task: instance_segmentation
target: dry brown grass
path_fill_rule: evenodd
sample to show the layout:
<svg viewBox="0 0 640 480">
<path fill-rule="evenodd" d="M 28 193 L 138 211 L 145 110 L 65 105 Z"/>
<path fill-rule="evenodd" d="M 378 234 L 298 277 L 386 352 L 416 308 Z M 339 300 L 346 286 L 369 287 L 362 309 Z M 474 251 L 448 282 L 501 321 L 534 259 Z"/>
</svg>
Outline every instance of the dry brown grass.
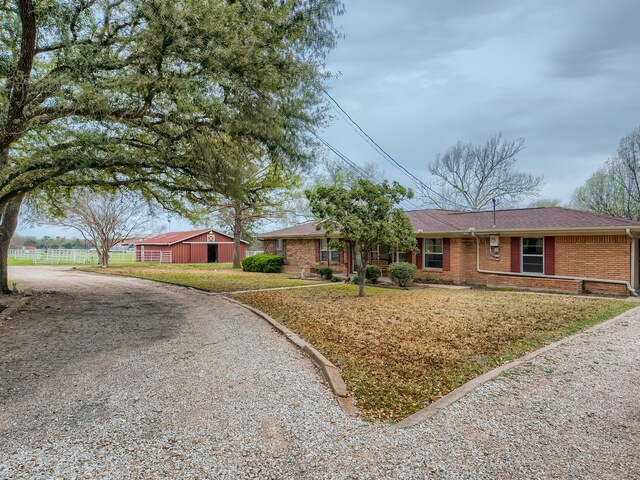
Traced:
<svg viewBox="0 0 640 480">
<path fill-rule="evenodd" d="M 595 300 L 563 296 L 541 296 L 489 291 L 430 289 L 408 291 L 368 288 L 368 297 L 358 299 L 355 286 L 341 285 L 323 288 L 240 294 L 239 299 L 272 315 L 314 345 L 339 367 L 360 408 L 367 418 L 396 421 L 414 412 L 480 374 L 496 366 L 562 337 L 631 308 L 633 304 L 617 300 Z"/>
</svg>

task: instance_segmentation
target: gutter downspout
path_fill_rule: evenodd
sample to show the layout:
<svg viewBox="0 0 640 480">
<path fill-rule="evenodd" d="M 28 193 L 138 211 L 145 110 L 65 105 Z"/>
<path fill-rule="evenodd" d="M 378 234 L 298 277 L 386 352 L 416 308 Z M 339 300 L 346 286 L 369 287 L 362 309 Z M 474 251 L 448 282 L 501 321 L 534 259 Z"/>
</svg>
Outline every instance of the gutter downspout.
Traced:
<svg viewBox="0 0 640 480">
<path fill-rule="evenodd" d="M 630 254 L 631 262 L 631 283 L 633 287 L 637 289 L 639 277 L 638 278 L 640 266 L 638 262 L 638 238 L 634 237 L 629 228 L 626 229 L 626 234 L 631 240 L 631 256 Z"/>
<path fill-rule="evenodd" d="M 476 256 L 477 263 L 476 268 L 478 273 L 498 275 L 523 277 L 532 278 L 542 278 L 566 280 L 574 280 L 601 283 L 625 285 L 632 296 L 638 296 L 638 294 L 629 282 L 622 280 L 599 279 L 595 278 L 566 276 L 522 273 L 508 272 L 494 271 L 481 269 L 480 264 L 480 239 L 472 228 L 467 231 L 476 239 L 477 247 Z M 630 235 L 629 229 L 627 229 L 628 235 Z M 636 255 L 632 255 L 633 258 Z"/>
</svg>

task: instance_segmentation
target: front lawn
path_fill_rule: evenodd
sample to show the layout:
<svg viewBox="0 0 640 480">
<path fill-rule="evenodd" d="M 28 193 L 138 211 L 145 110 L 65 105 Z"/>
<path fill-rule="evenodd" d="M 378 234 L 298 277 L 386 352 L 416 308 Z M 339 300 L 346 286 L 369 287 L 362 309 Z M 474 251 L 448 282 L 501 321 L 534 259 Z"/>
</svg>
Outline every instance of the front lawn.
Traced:
<svg viewBox="0 0 640 480">
<path fill-rule="evenodd" d="M 357 286 L 337 285 L 323 288 L 237 294 L 238 299 L 268 313 L 315 346 L 340 369 L 365 418 L 389 421 L 397 421 L 416 411 L 480 374 L 547 344 L 632 308 L 635 304 L 618 300 L 585 299 L 568 296 L 547 296 L 471 290 L 452 290 L 433 288 L 412 291 L 368 288 L 366 298 L 356 298 Z"/>
<path fill-rule="evenodd" d="M 192 287 L 213 292 L 227 292 L 247 290 L 309 285 L 309 281 L 289 278 L 288 274 L 272 274 L 245 272 L 231 269 L 231 263 L 222 264 L 146 264 L 124 267 L 111 267 L 104 269 L 97 267 L 87 268 L 83 270 L 100 273 L 122 275 L 159 281 Z"/>
</svg>

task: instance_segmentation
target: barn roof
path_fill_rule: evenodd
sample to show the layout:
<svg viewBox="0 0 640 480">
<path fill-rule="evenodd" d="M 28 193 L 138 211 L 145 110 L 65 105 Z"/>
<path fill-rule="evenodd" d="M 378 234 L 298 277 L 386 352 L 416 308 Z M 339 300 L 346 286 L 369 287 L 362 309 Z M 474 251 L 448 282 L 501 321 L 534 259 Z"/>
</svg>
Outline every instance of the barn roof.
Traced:
<svg viewBox="0 0 640 480">
<path fill-rule="evenodd" d="M 495 228 L 493 222 L 493 211 L 465 212 L 436 209 L 424 209 L 405 212 L 417 234 L 463 234 L 473 229 L 479 232 L 532 231 L 572 231 L 576 230 L 593 231 L 631 228 L 635 231 L 640 230 L 640 222 L 589 212 L 560 207 L 542 207 L 536 208 L 497 210 Z M 303 224 L 259 235 L 258 238 L 271 238 L 320 237 L 324 236 L 324 230 L 315 228 L 319 222 L 309 222 Z"/>
<path fill-rule="evenodd" d="M 214 229 L 209 228 L 207 229 L 203 229 L 190 231 L 174 232 L 168 232 L 152 237 L 146 239 L 135 244 L 139 245 L 173 245 L 210 232 L 222 235 L 229 237 L 229 236 Z M 247 241 L 241 240 L 242 243 L 248 243 Z"/>
</svg>

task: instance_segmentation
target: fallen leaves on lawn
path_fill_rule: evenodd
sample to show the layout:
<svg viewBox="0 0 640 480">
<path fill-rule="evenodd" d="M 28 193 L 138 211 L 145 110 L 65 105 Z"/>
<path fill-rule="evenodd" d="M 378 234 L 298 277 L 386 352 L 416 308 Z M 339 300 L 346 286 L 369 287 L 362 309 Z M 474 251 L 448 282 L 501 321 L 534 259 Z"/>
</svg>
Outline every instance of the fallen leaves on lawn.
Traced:
<svg viewBox="0 0 640 480">
<path fill-rule="evenodd" d="M 569 296 L 541 296 L 489 291 L 430 289 L 406 291 L 369 288 L 365 298 L 356 297 L 356 286 L 340 285 L 317 289 L 305 289 L 239 294 L 238 298 L 272 315 L 314 345 L 339 367 L 360 408 L 368 418 L 392 421 L 397 421 L 449 392 L 474 377 L 504 362 L 605 318 L 609 318 L 631 307 L 623 301 L 582 299 Z"/>
</svg>

